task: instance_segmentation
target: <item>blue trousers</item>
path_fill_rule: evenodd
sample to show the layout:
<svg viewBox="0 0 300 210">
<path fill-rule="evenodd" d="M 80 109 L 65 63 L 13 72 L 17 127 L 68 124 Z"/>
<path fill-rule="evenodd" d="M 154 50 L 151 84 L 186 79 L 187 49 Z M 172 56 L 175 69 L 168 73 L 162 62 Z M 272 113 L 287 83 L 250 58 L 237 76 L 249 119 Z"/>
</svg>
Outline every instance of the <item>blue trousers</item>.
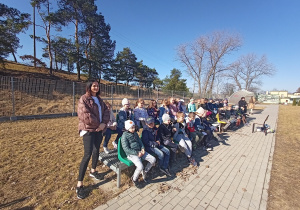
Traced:
<svg viewBox="0 0 300 210">
<path fill-rule="evenodd" d="M 165 147 L 162 145 L 161 145 L 156 148 L 154 148 L 154 153 L 158 156 L 159 162 L 160 167 L 163 169 L 167 169 L 169 165 L 170 153 L 169 149 Z"/>
<path fill-rule="evenodd" d="M 122 135 L 123 133 L 121 129 L 117 127 L 117 129 L 116 130 L 112 130 L 109 128 L 108 127 L 105 133 L 104 132 L 105 137 L 103 145 L 103 147 L 107 147 L 107 146 L 112 134 L 112 132 L 114 132 L 118 134 L 114 142 L 117 144 L 118 144 L 118 140 Z"/>
</svg>

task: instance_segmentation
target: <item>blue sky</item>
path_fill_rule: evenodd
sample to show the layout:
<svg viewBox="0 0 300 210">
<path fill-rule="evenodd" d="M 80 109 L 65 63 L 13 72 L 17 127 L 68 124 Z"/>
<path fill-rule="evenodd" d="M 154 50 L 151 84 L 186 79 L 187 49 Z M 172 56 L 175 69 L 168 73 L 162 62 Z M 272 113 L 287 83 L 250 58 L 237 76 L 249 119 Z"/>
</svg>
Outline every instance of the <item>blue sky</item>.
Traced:
<svg viewBox="0 0 300 210">
<path fill-rule="evenodd" d="M 181 44 L 192 42 L 199 37 L 214 31 L 223 30 L 240 34 L 243 40 L 243 44 L 240 50 L 232 54 L 227 61 L 234 60 L 243 55 L 254 53 L 259 56 L 266 55 L 269 62 L 273 64 L 277 71 L 276 76 L 263 78 L 262 90 L 284 89 L 294 93 L 300 84 L 300 0 L 294 0 L 184 0 L 96 0 L 98 10 L 104 15 L 106 22 L 111 25 L 111 38 L 116 41 L 116 52 L 121 50 L 125 47 L 129 47 L 139 60 L 143 60 L 145 65 L 156 69 L 161 79 L 165 78 L 174 67 L 184 71 L 184 67 L 176 60 L 176 47 Z M 4 4 L 18 9 L 22 12 L 32 13 L 32 9 L 29 4 L 30 0 L 0 0 Z M 19 36 L 24 48 L 18 50 L 18 55 L 33 53 L 32 42 L 28 35 L 33 33 L 31 27 L 26 33 Z M 187 79 L 189 88 L 192 86 L 192 81 L 187 74 L 183 72 L 183 77 Z M 74 27 L 65 28 L 63 33 L 70 34 L 74 33 Z"/>
</svg>

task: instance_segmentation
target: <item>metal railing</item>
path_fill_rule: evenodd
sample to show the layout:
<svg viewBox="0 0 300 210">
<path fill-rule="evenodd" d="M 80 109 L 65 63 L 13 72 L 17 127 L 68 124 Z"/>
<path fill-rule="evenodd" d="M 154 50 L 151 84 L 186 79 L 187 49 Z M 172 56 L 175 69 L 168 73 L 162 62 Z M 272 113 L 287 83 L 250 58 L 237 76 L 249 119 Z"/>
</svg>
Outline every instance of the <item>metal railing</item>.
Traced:
<svg viewBox="0 0 300 210">
<path fill-rule="evenodd" d="M 60 80 L 49 80 L 37 78 L 18 78 L 14 77 L 0 76 L 0 121 L 21 119 L 49 117 L 76 115 L 77 103 L 81 95 L 85 94 L 85 88 L 86 84 L 81 82 L 64 81 Z M 121 107 L 121 102 L 123 98 L 129 98 L 133 107 L 137 98 L 143 98 L 147 104 L 149 100 L 153 99 L 159 101 L 165 98 L 172 97 L 186 100 L 192 96 L 191 93 L 175 91 L 163 91 L 151 88 L 142 88 L 135 86 L 126 86 L 122 84 L 104 84 L 100 83 L 101 98 L 110 102 L 114 110 L 119 110 Z"/>
</svg>

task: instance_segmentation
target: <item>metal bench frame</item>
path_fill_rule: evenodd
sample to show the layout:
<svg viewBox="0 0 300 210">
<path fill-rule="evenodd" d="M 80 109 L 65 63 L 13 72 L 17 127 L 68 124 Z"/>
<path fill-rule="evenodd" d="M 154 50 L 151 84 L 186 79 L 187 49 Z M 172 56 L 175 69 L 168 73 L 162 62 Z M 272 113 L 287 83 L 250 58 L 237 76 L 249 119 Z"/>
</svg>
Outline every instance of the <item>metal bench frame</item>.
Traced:
<svg viewBox="0 0 300 210">
<path fill-rule="evenodd" d="M 118 151 L 116 150 L 114 150 L 107 154 L 104 152 L 99 153 L 99 160 L 102 162 L 117 174 L 117 186 L 119 189 L 121 182 L 121 171 L 129 167 L 118 159 Z"/>
</svg>

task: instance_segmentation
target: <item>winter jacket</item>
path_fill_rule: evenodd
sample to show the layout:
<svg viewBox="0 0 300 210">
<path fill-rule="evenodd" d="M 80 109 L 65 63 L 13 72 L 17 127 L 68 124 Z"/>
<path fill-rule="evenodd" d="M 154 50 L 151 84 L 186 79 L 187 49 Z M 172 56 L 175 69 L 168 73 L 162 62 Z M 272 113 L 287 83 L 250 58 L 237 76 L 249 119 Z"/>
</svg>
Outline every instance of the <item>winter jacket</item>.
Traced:
<svg viewBox="0 0 300 210">
<path fill-rule="evenodd" d="M 123 107 L 119 110 L 118 117 L 118 122 L 117 120 L 118 128 L 120 128 L 122 131 L 125 127 L 125 122 L 126 120 L 130 120 L 134 121 L 133 114 L 132 110 L 130 109 L 126 111 Z M 128 112 L 128 116 L 127 114 Z"/>
<path fill-rule="evenodd" d="M 169 107 L 169 113 L 171 118 L 177 119 L 176 114 L 177 116 L 177 113 L 179 110 L 177 106 L 175 105 L 177 104 L 170 104 Z"/>
<path fill-rule="evenodd" d="M 157 108 L 151 107 L 153 108 L 148 108 L 147 111 L 148 116 L 153 117 L 151 118 L 157 119 L 159 114 L 159 110 L 155 109 Z"/>
<path fill-rule="evenodd" d="M 247 102 L 244 100 L 240 100 L 238 103 L 239 108 L 243 107 L 245 110 L 247 107 Z"/>
<path fill-rule="evenodd" d="M 111 127 L 117 125 L 116 119 L 114 115 L 112 110 L 110 110 L 110 119 L 107 125 L 107 127 Z"/>
<path fill-rule="evenodd" d="M 77 114 L 78 114 L 79 122 L 78 128 L 79 132 L 83 130 L 85 131 L 94 132 L 99 127 L 100 123 L 104 123 L 106 124 L 109 122 L 110 116 L 109 110 L 101 98 L 98 95 L 97 97 L 101 106 L 102 122 L 100 122 L 98 105 L 97 105 L 92 97 L 86 94 L 83 94 L 79 100 Z"/>
<path fill-rule="evenodd" d="M 159 141 L 160 143 L 160 140 L 158 136 L 158 129 L 155 127 L 152 129 L 148 127 L 144 129 L 142 133 L 142 141 L 145 147 L 145 150 L 150 153 L 154 153 L 154 148 L 158 147 L 160 145 L 155 141 Z"/>
<path fill-rule="evenodd" d="M 174 126 L 176 129 L 176 131 L 174 135 L 174 139 L 178 139 L 180 134 L 185 135 L 183 136 L 188 136 L 186 130 L 187 129 L 186 124 L 185 122 L 181 123 L 178 122 L 174 124 Z"/>
<path fill-rule="evenodd" d="M 136 132 L 132 133 L 128 131 L 125 131 L 122 136 L 121 141 L 122 147 L 126 155 L 126 156 L 133 155 L 138 155 L 138 154 L 142 149 L 146 149 L 145 148 L 141 140 Z"/>
<path fill-rule="evenodd" d="M 163 142 L 164 145 L 168 145 L 168 142 L 171 142 L 171 138 L 172 138 L 175 132 L 171 129 L 175 128 L 170 124 L 167 125 L 163 123 L 159 126 L 158 131 L 158 135 L 161 142 Z"/>
<path fill-rule="evenodd" d="M 163 106 L 159 107 L 159 116 L 160 118 L 164 115 L 162 114 L 168 114 L 169 112 L 169 111 L 168 107 L 166 107 L 162 105 Z"/>
<path fill-rule="evenodd" d="M 188 106 L 188 112 L 196 112 L 196 104 L 193 104 L 189 103 Z"/>
<path fill-rule="evenodd" d="M 192 130 L 196 131 L 200 131 L 205 127 L 201 126 L 201 122 L 199 118 L 195 118 L 194 120 L 189 120 L 188 116 L 186 119 L 186 124 L 187 128 L 190 132 L 194 132 Z"/>
<path fill-rule="evenodd" d="M 145 121 L 148 116 L 147 110 L 143 108 L 136 107 L 134 110 L 134 120 L 135 124 L 139 126 L 140 125 L 140 121 Z"/>
</svg>

